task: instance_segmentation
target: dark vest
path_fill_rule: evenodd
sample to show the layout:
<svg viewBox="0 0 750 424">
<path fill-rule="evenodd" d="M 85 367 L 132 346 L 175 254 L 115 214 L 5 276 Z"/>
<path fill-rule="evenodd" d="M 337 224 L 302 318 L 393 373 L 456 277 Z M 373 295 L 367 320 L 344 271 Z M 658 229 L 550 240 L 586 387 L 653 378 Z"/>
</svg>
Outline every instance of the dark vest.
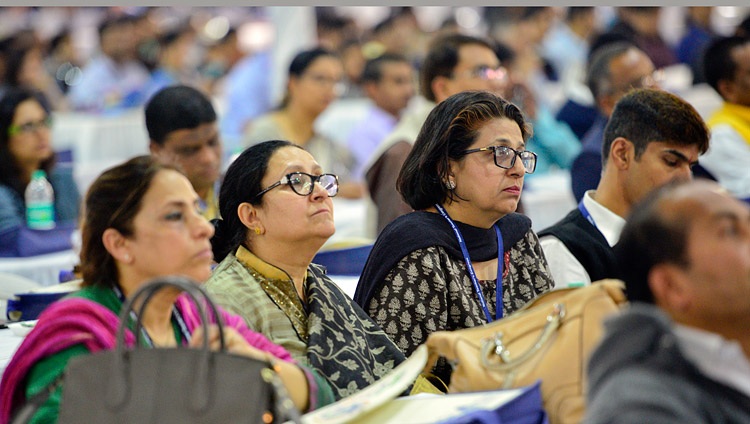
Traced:
<svg viewBox="0 0 750 424">
<path fill-rule="evenodd" d="M 617 278 L 619 274 L 613 250 L 603 235 L 584 217 L 577 207 L 561 220 L 552 226 L 538 233 L 540 238 L 546 235 L 551 235 L 559 239 L 582 265 L 589 275 L 592 282 L 606 278 Z"/>
</svg>

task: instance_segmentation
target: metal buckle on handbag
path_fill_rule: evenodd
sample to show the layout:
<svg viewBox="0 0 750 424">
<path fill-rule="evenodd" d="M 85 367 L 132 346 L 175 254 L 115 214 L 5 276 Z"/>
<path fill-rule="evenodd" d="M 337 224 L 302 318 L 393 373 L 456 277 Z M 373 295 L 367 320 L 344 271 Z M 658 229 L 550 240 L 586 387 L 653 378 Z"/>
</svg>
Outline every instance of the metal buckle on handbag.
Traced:
<svg viewBox="0 0 750 424">
<path fill-rule="evenodd" d="M 513 380 L 513 372 L 516 367 L 529 359 L 542 348 L 559 327 L 565 315 L 566 311 L 564 304 L 554 303 L 550 313 L 546 318 L 547 323 L 537 341 L 525 352 L 513 359 L 503 340 L 504 336 L 502 332 L 495 333 L 494 339 L 484 339 L 482 343 L 481 356 L 482 364 L 489 369 L 510 373 L 504 384 L 506 387 L 511 387 Z M 499 362 L 490 360 L 490 358 L 499 358 Z"/>
</svg>

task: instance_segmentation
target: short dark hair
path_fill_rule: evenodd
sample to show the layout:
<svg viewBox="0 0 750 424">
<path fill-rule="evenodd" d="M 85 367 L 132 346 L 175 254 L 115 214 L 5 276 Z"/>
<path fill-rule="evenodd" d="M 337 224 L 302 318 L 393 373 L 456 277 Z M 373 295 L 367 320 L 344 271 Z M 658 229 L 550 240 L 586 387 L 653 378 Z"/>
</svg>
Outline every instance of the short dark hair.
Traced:
<svg viewBox="0 0 750 424">
<path fill-rule="evenodd" d="M 142 201 L 158 172 L 167 169 L 178 171 L 169 165 L 161 164 L 149 155 L 135 157 L 102 173 L 92 184 L 88 190 L 84 202 L 84 215 L 82 220 L 81 233 L 82 243 L 80 255 L 81 268 L 84 285 L 90 286 L 113 287 L 119 283 L 118 271 L 115 260 L 104 245 L 102 238 L 104 231 L 111 227 L 127 237 L 132 235 L 134 230 L 133 225 L 135 217 L 141 208 Z"/>
<path fill-rule="evenodd" d="M 413 147 L 403 165 L 397 180 L 397 188 L 407 204 L 416 210 L 423 210 L 437 203 L 443 204 L 448 198 L 453 199 L 454 193 L 446 188 L 444 183 L 447 179 L 450 167 L 449 160 L 459 160 L 466 155 L 464 153 L 475 140 L 480 130 L 488 121 L 498 118 L 507 118 L 515 122 L 519 127 L 524 140 L 528 139 L 531 133 L 521 111 L 513 104 L 491 93 L 480 91 L 467 91 L 452 95 L 438 105 L 431 111 L 422 127 Z"/>
<path fill-rule="evenodd" d="M 211 240 L 215 260 L 219 262 L 246 240 L 247 234 L 247 229 L 239 219 L 237 212 L 239 205 L 245 201 L 257 206 L 263 202 L 264 197 L 256 199 L 257 194 L 263 191 L 262 180 L 267 171 L 269 162 L 272 156 L 280 149 L 288 146 L 302 149 L 302 147 L 288 141 L 280 140 L 270 140 L 253 145 L 244 150 L 232 163 L 229 167 L 222 182 L 219 195 L 219 210 L 222 218 L 212 221 L 216 231 Z"/>
<path fill-rule="evenodd" d="M 744 37 L 734 36 L 728 37 L 720 37 L 710 42 L 706 48 L 703 58 L 704 75 L 708 84 L 721 95 L 719 88 L 719 82 L 723 80 L 734 80 L 737 68 L 737 64 L 732 57 L 732 50 L 740 46 L 750 43 L 750 39 Z"/>
<path fill-rule="evenodd" d="M 674 180 L 653 190 L 634 206 L 623 229 L 618 242 L 614 247 L 614 253 L 619 269 L 619 277 L 625 282 L 628 299 L 632 302 L 654 303 L 654 298 L 648 282 L 648 276 L 652 268 L 659 264 L 670 263 L 688 267 L 687 243 L 690 214 L 688 210 L 672 211 L 667 217 L 663 205 L 665 198 L 687 182 L 680 180 Z"/>
<path fill-rule="evenodd" d="M 634 45 L 628 42 L 620 41 L 608 44 L 602 46 L 593 53 L 588 63 L 586 77 L 586 83 L 595 99 L 604 94 L 609 94 L 613 87 L 611 71 L 611 62 L 618 57 L 625 54 L 629 49 L 638 49 Z"/>
<path fill-rule="evenodd" d="M 420 75 L 420 88 L 424 97 L 431 101 L 436 101 L 436 96 L 432 89 L 432 82 L 438 77 L 451 77 L 455 68 L 459 62 L 459 52 L 460 48 L 466 45 L 478 45 L 486 47 L 494 52 L 490 42 L 480 38 L 461 34 L 448 34 L 437 38 L 430 45 L 429 50 L 421 66 Z"/>
<path fill-rule="evenodd" d="M 380 82 L 383 76 L 383 68 L 386 63 L 409 63 L 408 59 L 404 56 L 400 54 L 390 53 L 384 53 L 376 58 L 368 60 L 365 65 L 361 77 L 361 83 L 373 82 L 374 83 Z"/>
<path fill-rule="evenodd" d="M 150 140 L 156 144 L 163 145 L 167 137 L 171 132 L 182 129 L 193 129 L 203 124 L 216 122 L 217 118 L 216 113 L 208 97 L 200 91 L 192 87 L 184 85 L 176 85 L 164 88 L 152 96 L 145 108 L 145 121 Z"/>
<path fill-rule="evenodd" d="M 694 107 L 679 97 L 663 90 L 646 88 L 632 90 L 621 98 L 617 103 L 604 131 L 604 138 L 602 148 L 602 164 L 606 165 L 610 149 L 613 142 L 617 137 L 624 137 L 635 145 L 635 156 L 638 160 L 650 142 L 666 142 L 683 146 L 697 146 L 701 154 L 707 151 L 709 144 L 709 131 L 705 123 Z"/>
</svg>

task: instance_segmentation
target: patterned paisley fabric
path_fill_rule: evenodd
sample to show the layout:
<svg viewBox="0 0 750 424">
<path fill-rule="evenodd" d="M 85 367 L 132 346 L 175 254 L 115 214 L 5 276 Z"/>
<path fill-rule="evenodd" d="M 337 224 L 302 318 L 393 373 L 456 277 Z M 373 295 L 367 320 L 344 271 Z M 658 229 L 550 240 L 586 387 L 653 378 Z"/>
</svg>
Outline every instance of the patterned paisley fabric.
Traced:
<svg viewBox="0 0 750 424">
<path fill-rule="evenodd" d="M 401 260 L 386 277 L 387 282 L 370 302 L 368 312 L 402 351 L 409 355 L 433 332 L 473 327 L 487 323 L 485 316 L 473 287 L 463 260 L 449 255 L 442 247 L 433 246 L 412 252 Z M 538 240 L 533 232 L 528 232 L 526 237 L 518 241 L 509 252 L 508 270 L 503 281 L 503 312 L 507 315 L 521 308 L 529 301 L 552 287 L 552 278 L 540 249 Z M 480 280 L 480 287 L 493 318 L 496 307 L 496 280 Z"/>
<path fill-rule="evenodd" d="M 358 284 L 355 299 L 383 329 L 386 333 L 406 355 L 410 355 L 433 332 L 467 328 L 488 323 L 470 278 L 455 235 L 445 219 L 435 213 L 420 211 L 401 216 L 384 229 L 374 246 Z M 502 280 L 503 312 L 504 317 L 521 308 L 529 301 L 554 287 L 553 279 L 537 237 L 533 231 L 528 217 L 515 213 L 502 217 L 496 224 L 502 233 L 505 270 Z M 456 221 L 467 246 L 472 262 L 485 262 L 497 258 L 498 246 L 494 229 L 478 228 Z M 496 280 L 478 282 L 493 319 L 496 311 Z M 434 373 L 448 384 L 450 370 L 444 362 L 439 362 Z"/>
<path fill-rule="evenodd" d="M 294 358 L 316 370 L 330 382 L 337 400 L 345 397 L 371 384 L 386 374 L 405 359 L 404 355 L 373 320 L 340 289 L 325 273 L 324 268 L 314 264 L 309 265 L 305 285 L 306 302 L 302 302 L 295 289 L 292 280 L 286 272 L 263 261 L 241 246 L 235 254 L 228 255 L 214 271 L 206 286 L 217 304 L 243 317 L 250 328 L 263 334 L 274 342 L 286 348 Z"/>
</svg>

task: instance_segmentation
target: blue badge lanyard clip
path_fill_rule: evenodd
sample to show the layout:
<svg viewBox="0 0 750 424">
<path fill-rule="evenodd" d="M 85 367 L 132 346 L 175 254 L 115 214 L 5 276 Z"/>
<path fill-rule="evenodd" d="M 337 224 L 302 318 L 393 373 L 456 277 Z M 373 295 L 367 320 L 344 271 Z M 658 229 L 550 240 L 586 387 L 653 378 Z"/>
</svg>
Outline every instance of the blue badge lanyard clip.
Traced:
<svg viewBox="0 0 750 424">
<path fill-rule="evenodd" d="M 593 218 L 590 213 L 587 209 L 584 204 L 583 197 L 578 204 L 578 208 L 581 213 L 585 219 L 589 222 L 596 228 L 598 228 Z"/>
<path fill-rule="evenodd" d="M 435 204 L 436 209 L 447 221 L 453 230 L 458 240 L 467 269 L 471 281 L 485 315 L 488 323 L 493 321 L 492 317 L 483 294 L 477 277 L 473 268 L 466 244 L 459 229 L 441 205 Z M 493 225 L 497 237 L 498 255 L 498 264 L 496 288 L 496 319 L 503 318 L 503 292 L 502 285 L 504 260 L 503 262 L 504 251 L 502 235 L 497 225 Z"/>
</svg>

